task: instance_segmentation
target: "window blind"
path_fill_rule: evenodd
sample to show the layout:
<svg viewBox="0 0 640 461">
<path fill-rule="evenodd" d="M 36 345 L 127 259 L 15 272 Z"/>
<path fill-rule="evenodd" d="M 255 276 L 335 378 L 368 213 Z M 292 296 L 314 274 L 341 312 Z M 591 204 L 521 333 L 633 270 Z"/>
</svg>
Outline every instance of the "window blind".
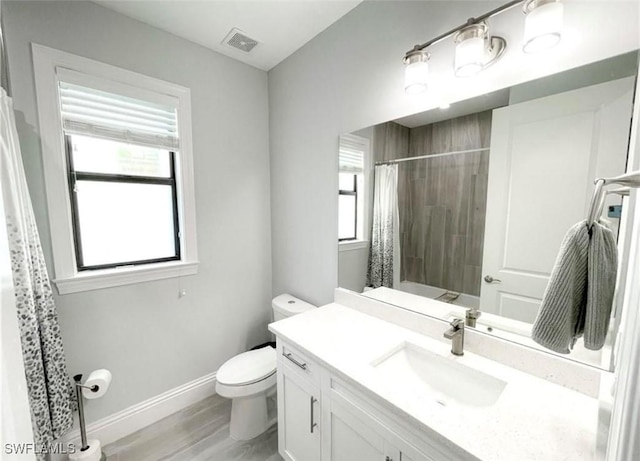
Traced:
<svg viewBox="0 0 640 461">
<path fill-rule="evenodd" d="M 363 173 L 365 168 L 364 164 L 365 156 L 368 150 L 368 139 L 353 135 L 343 135 L 340 137 L 339 156 L 339 171 L 342 173 L 350 173 L 354 174 Z"/>
<path fill-rule="evenodd" d="M 81 134 L 155 147 L 174 149 L 179 147 L 177 116 L 177 108 L 92 88 L 74 83 L 59 81 L 60 107 L 64 131 L 68 133 Z"/>
</svg>

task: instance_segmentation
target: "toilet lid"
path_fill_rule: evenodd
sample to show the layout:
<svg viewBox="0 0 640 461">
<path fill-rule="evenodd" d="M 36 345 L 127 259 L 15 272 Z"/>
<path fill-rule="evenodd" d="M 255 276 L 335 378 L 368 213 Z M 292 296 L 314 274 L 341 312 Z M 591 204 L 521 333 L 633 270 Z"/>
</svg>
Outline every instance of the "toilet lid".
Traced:
<svg viewBox="0 0 640 461">
<path fill-rule="evenodd" d="M 277 360 L 276 356 L 276 352 L 274 348 L 268 346 L 263 348 L 242 353 L 230 359 L 218 370 L 216 378 L 218 382 L 228 385 L 244 385 L 257 382 L 275 373 Z"/>
</svg>

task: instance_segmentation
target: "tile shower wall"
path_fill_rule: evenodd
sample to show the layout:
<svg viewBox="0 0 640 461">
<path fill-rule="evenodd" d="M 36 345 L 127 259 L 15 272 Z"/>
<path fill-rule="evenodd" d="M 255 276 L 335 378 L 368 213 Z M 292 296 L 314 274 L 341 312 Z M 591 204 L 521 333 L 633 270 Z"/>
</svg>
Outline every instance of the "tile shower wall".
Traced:
<svg viewBox="0 0 640 461">
<path fill-rule="evenodd" d="M 480 291 L 488 174 L 489 152 L 479 152 L 438 158 L 403 162 L 399 164 L 399 182 L 398 199 L 400 218 L 401 280 L 409 281 L 478 296 Z M 375 132 L 375 157 L 377 161 L 486 147 L 490 147 L 491 111 L 487 111 L 410 129 L 393 122 L 377 125 Z"/>
<path fill-rule="evenodd" d="M 374 145 L 373 143 L 374 158 L 376 162 L 392 160 L 409 156 L 409 141 L 410 129 L 395 122 L 388 122 L 374 126 Z"/>
</svg>

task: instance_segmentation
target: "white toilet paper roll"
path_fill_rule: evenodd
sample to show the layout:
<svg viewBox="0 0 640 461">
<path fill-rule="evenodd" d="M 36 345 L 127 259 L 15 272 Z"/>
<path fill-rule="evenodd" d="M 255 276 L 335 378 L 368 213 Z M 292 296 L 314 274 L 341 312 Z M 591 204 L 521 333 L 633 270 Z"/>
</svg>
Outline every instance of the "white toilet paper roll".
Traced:
<svg viewBox="0 0 640 461">
<path fill-rule="evenodd" d="M 100 369 L 92 372 L 84 383 L 85 386 L 90 387 L 97 386 L 97 390 L 95 391 L 85 388 L 82 389 L 83 396 L 87 399 L 96 399 L 102 397 L 108 390 L 112 378 L 111 371 L 104 369 Z"/>
<path fill-rule="evenodd" d="M 76 452 L 68 455 L 69 461 L 101 461 L 102 458 L 101 445 L 100 441 L 96 440 L 88 440 L 87 445 L 89 446 L 88 450 L 82 451 L 79 443 L 76 447 Z"/>
</svg>

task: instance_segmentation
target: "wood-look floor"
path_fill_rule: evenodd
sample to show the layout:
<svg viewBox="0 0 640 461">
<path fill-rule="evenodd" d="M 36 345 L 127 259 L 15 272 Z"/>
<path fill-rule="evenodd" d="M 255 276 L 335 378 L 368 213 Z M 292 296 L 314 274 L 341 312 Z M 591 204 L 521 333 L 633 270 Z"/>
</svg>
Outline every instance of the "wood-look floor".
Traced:
<svg viewBox="0 0 640 461">
<path fill-rule="evenodd" d="M 283 461 L 277 452 L 277 425 L 272 426 L 267 432 L 252 440 L 243 442 L 232 440 L 229 435 L 229 427 L 231 404 L 230 400 L 214 395 L 183 410 L 167 417 L 137 432 L 104 447 L 103 451 L 109 461 Z"/>
</svg>

